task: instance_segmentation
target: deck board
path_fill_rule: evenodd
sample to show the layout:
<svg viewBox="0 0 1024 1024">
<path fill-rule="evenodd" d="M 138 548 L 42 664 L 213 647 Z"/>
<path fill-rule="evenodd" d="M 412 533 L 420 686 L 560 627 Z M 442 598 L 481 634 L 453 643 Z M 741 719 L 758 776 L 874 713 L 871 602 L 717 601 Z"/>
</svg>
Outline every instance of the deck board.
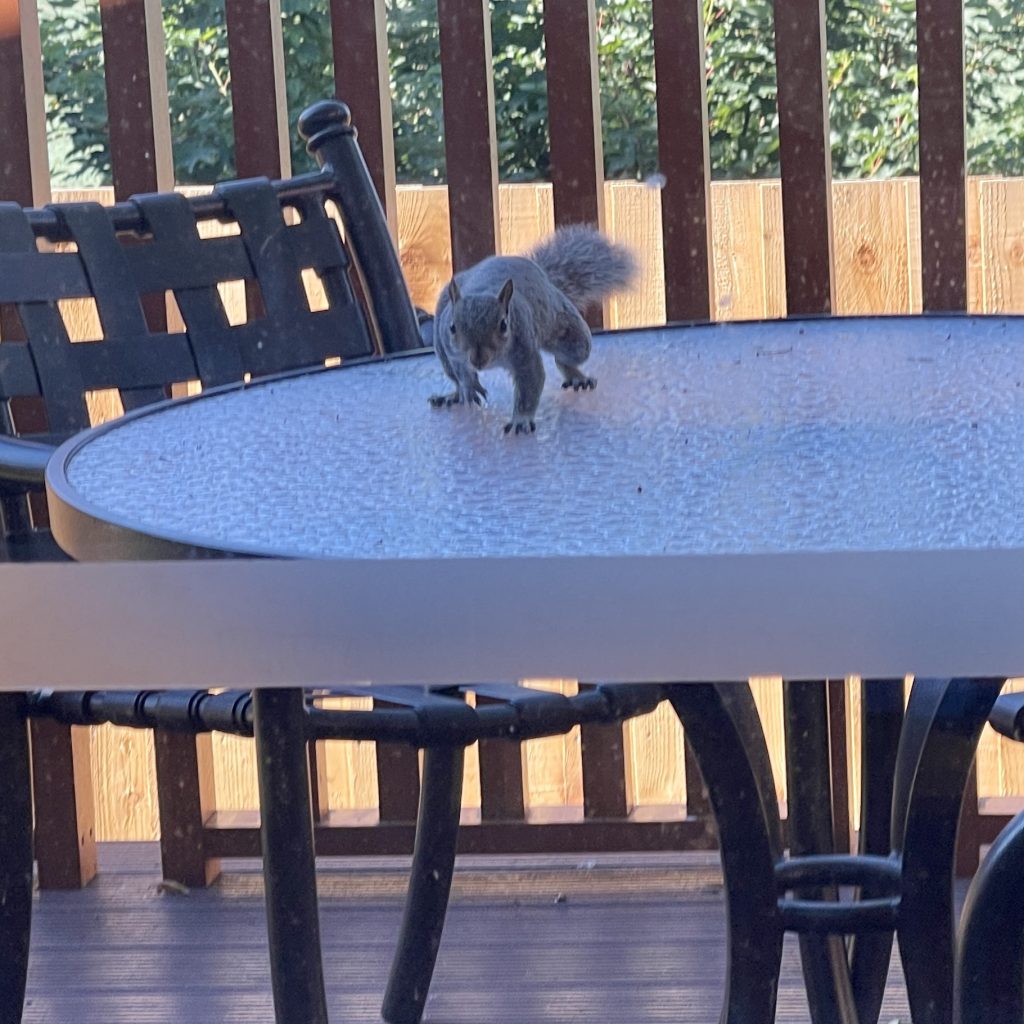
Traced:
<svg viewBox="0 0 1024 1024">
<path fill-rule="evenodd" d="M 668 854 L 636 857 L 462 858 L 457 869 L 452 904 L 425 1019 L 433 1024 L 554 1024 L 571 1021 L 599 1024 L 711 1024 L 718 1019 L 725 945 L 721 879 L 713 856 Z M 264 926 L 261 879 L 253 862 L 237 862 L 212 888 L 179 895 L 160 892 L 158 861 L 154 844 L 103 844 L 99 877 L 83 892 L 41 892 L 37 897 L 25 1024 L 250 1024 L 273 1020 Z M 321 862 L 319 880 L 325 969 L 331 1020 L 359 1024 L 379 1021 L 379 1006 L 400 913 L 404 863 L 400 857 Z M 787 940 L 777 1022 L 804 1024 L 808 1019 L 794 940 Z M 909 1016 L 898 967 L 894 963 L 880 1021 L 907 1024 Z"/>
</svg>

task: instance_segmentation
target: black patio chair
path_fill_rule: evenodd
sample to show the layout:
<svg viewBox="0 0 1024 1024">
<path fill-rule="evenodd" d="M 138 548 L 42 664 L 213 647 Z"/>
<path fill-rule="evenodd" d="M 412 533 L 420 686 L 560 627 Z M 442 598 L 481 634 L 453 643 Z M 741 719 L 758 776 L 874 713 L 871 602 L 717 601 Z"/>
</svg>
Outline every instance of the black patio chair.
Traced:
<svg viewBox="0 0 1024 1024">
<path fill-rule="evenodd" d="M 1024 811 L 1014 817 L 993 843 L 970 885 L 962 914 L 956 979 L 958 1024 L 1019 1024 L 1024 1018 L 1024 845 L 1024 815 Z M 1024 742 L 1024 693 L 1006 693 L 996 700 L 988 722 L 998 733 L 1018 742 Z"/>
<path fill-rule="evenodd" d="M 46 526 L 43 473 L 53 445 L 89 425 L 86 393 L 115 388 L 125 409 L 168 398 L 173 385 L 196 380 L 204 387 L 324 364 L 329 359 L 367 358 L 418 348 L 429 338 L 430 318 L 414 311 L 346 106 L 327 100 L 305 111 L 299 127 L 321 170 L 279 182 L 257 179 L 218 184 L 210 195 L 188 199 L 176 193 L 141 195 L 107 208 L 91 203 L 56 204 L 31 210 L 0 202 L 0 561 L 64 559 Z M 383 1011 L 389 1022 L 417 1021 L 422 1013 L 443 925 L 455 855 L 465 746 L 481 738 L 507 736 L 520 740 L 563 732 L 585 722 L 612 722 L 653 709 L 662 698 L 660 687 L 597 687 L 566 697 L 515 687 L 480 687 L 489 699 L 473 709 L 458 690 L 391 689 L 385 707 L 364 711 L 326 711 L 302 691 L 261 691 L 251 694 L 120 692 L 0 694 L 0 1017 L 20 1020 L 28 962 L 32 882 L 32 796 L 26 719 L 34 716 L 72 725 L 104 722 L 197 733 L 214 729 L 257 736 L 269 940 L 276 1019 L 311 1024 L 327 1020 L 318 930 L 306 743 L 320 738 L 399 740 L 426 750 L 411 883 Z M 71 343 L 61 303 L 75 298 L 93 301 L 103 337 Z M 216 286 L 244 280 L 248 315 L 243 323 L 231 323 Z M 237 225 L 236 234 L 201 238 L 198 225 L 207 219 Z M 320 280 L 327 308 L 310 302 L 302 273 Z M 344 227 L 343 234 L 330 214 L 333 203 Z"/>
</svg>

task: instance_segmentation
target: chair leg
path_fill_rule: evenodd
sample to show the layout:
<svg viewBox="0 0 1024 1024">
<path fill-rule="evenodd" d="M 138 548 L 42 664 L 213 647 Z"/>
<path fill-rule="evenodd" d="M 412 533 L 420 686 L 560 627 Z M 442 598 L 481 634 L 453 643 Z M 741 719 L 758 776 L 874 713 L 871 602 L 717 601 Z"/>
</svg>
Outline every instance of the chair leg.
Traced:
<svg viewBox="0 0 1024 1024">
<path fill-rule="evenodd" d="M 964 789 L 982 728 L 1004 681 L 1000 679 L 957 679 L 949 681 L 917 681 L 914 688 L 925 684 L 932 692 L 927 702 L 932 713 L 910 788 L 902 847 L 902 880 L 898 936 L 913 1024 L 952 1024 L 954 1017 L 955 924 L 953 897 L 957 832 Z M 908 726 L 914 713 L 912 705 L 908 707 Z"/>
<path fill-rule="evenodd" d="M 891 852 L 891 825 L 896 758 L 904 716 L 903 679 L 867 680 L 862 681 L 861 800 L 861 820 L 858 847 L 859 854 L 886 856 Z M 858 1019 L 863 1024 L 873 1024 L 879 1019 L 892 952 L 894 936 L 890 931 L 852 935 L 848 941 L 851 980 Z M 858 898 L 868 899 L 882 895 L 879 891 L 865 885 L 857 892 Z"/>
<path fill-rule="evenodd" d="M 17 1024 L 22 1018 L 28 965 L 32 906 L 32 870 L 33 866 L 31 784 L 28 737 L 24 694 L 0 693 L 0 778 L 3 788 L 0 800 L 0 1023 Z"/>
<path fill-rule="evenodd" d="M 299 689 L 253 691 L 254 731 L 257 752 L 262 844 L 271 971 L 276 1024 L 328 1024 L 320 941 L 308 762 L 306 750 L 304 695 Z"/>
<path fill-rule="evenodd" d="M 686 730 L 703 777 L 718 826 L 728 925 L 727 972 L 721 1024 L 773 1024 L 775 1017 L 783 934 L 778 910 L 774 869 L 780 850 L 778 814 L 766 744 L 748 684 L 680 684 L 667 687 L 668 697 Z"/>
<path fill-rule="evenodd" d="M 959 1016 L 956 1024 L 1019 1024 L 1024 1018 L 1024 902 L 1020 897 L 1021 881 L 1024 877 L 1024 814 L 1019 814 L 1003 831 L 981 865 L 969 889 L 961 920 L 956 987 Z"/>
<path fill-rule="evenodd" d="M 464 760 L 464 747 L 446 747 L 425 749 L 413 859 L 402 924 L 380 1015 L 389 1024 L 418 1024 L 424 1009 L 434 969 L 447 909 L 454 868 L 461 804 Z"/>
</svg>

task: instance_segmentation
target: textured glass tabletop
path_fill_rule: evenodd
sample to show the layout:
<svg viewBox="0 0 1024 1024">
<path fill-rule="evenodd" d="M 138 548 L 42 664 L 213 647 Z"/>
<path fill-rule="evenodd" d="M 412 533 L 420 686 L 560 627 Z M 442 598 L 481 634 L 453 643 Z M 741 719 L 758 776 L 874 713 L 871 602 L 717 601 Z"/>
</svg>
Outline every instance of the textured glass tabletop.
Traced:
<svg viewBox="0 0 1024 1024">
<path fill-rule="evenodd" d="M 1014 675 L 1024 671 L 1024 319 L 941 317 L 774 322 L 612 333 L 598 338 L 588 369 L 599 381 L 594 392 L 564 392 L 551 366 L 533 436 L 505 436 L 512 389 L 500 370 L 484 376 L 491 403 L 484 409 L 434 410 L 427 399 L 446 385 L 434 356 L 421 355 L 313 373 L 164 405 L 72 439 L 51 461 L 47 475 L 53 535 L 76 558 L 93 564 L 0 566 L 3 583 L 22 598 L 0 621 L 1 686 L 140 687 L 398 682 L 448 683 L 549 676 L 619 681 L 922 675 Z M 227 551 L 295 558 L 195 558 Z"/>
<path fill-rule="evenodd" d="M 599 381 L 593 392 L 563 391 L 551 364 L 533 436 L 504 435 L 511 406 L 511 382 L 501 369 L 482 375 L 491 397 L 486 408 L 431 409 L 427 398 L 447 385 L 433 355 L 336 369 L 189 402 L 127 420 L 87 441 L 65 464 L 71 493 L 104 517 L 146 532 L 244 552 L 366 558 L 677 554 L 1024 547 L 1024 323 L 1010 318 L 874 318 L 792 321 L 622 332 L 599 336 L 587 368 Z"/>
</svg>

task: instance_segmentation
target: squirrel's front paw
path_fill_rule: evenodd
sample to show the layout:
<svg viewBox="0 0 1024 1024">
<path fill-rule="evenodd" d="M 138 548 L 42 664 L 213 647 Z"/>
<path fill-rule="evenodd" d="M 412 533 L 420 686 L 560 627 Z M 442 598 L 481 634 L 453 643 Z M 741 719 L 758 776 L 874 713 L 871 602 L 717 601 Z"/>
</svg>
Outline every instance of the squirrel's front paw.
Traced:
<svg viewBox="0 0 1024 1024">
<path fill-rule="evenodd" d="M 504 426 L 504 433 L 525 434 L 535 432 L 536 428 L 535 422 L 527 417 L 523 416 L 515 416 L 513 420 Z"/>
<path fill-rule="evenodd" d="M 562 388 L 567 389 L 571 387 L 574 391 L 595 389 L 597 385 L 596 379 L 588 376 L 581 375 L 570 380 L 564 380 L 562 383 Z"/>
<path fill-rule="evenodd" d="M 433 408 L 449 408 L 454 405 L 459 404 L 460 400 L 458 392 L 446 394 L 441 394 L 430 396 L 429 403 Z"/>
</svg>

